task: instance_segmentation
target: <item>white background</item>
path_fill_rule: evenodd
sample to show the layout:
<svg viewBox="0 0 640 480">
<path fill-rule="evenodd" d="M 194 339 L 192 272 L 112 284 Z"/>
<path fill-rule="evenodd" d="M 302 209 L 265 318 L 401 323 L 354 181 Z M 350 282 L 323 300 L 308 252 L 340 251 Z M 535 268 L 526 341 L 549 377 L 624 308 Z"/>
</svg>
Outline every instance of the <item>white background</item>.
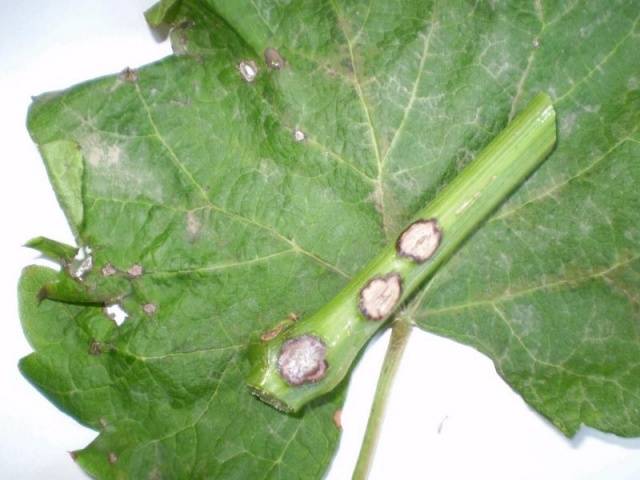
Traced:
<svg viewBox="0 0 640 480">
<path fill-rule="evenodd" d="M 38 234 L 70 243 L 74 242 L 50 187 L 41 160 L 24 127 L 25 115 L 32 95 L 69 86 L 80 81 L 148 63 L 171 53 L 168 43 L 156 44 L 148 30 L 141 13 L 153 0 L 31 0 L 23 2 L 0 1 L 0 141 L 3 173 L 0 177 L 0 203 L 5 227 L 1 235 L 0 309 L 0 479 L 86 479 L 66 452 L 86 446 L 96 435 L 56 409 L 18 374 L 17 361 L 32 350 L 23 338 L 18 319 L 15 290 L 21 267 L 38 260 L 33 252 L 19 246 Z M 497 376 L 490 361 L 475 351 L 445 339 L 414 331 L 395 383 L 371 478 L 376 479 L 602 479 L 640 479 L 640 440 L 622 439 L 583 428 L 574 440 L 567 440 L 532 410 Z M 333 480 L 348 479 L 355 463 L 377 377 L 388 338 L 386 334 L 371 347 L 355 373 L 343 415 L 344 430 L 341 445 L 327 479 Z"/>
</svg>

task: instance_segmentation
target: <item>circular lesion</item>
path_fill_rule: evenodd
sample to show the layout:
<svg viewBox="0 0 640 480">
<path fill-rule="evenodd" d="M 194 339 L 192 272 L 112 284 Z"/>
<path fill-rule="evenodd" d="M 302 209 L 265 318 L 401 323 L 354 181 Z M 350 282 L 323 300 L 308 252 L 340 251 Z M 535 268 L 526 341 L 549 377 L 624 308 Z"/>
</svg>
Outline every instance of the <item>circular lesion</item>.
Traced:
<svg viewBox="0 0 640 480">
<path fill-rule="evenodd" d="M 390 315 L 399 301 L 402 293 L 402 281 L 400 275 L 394 272 L 384 276 L 373 277 L 360 291 L 359 307 L 364 316 L 371 320 L 381 320 Z"/>
<path fill-rule="evenodd" d="M 432 257 L 440 245 L 442 237 L 442 231 L 435 218 L 418 220 L 409 225 L 400 235 L 396 243 L 396 250 L 398 255 L 409 258 L 418 263 L 422 263 Z"/>
<path fill-rule="evenodd" d="M 280 350 L 277 363 L 279 373 L 288 384 L 295 386 L 317 382 L 324 377 L 328 368 L 328 365 L 325 359 L 326 355 L 326 345 L 320 338 L 314 335 L 305 334 L 288 340 L 284 342 Z"/>
</svg>

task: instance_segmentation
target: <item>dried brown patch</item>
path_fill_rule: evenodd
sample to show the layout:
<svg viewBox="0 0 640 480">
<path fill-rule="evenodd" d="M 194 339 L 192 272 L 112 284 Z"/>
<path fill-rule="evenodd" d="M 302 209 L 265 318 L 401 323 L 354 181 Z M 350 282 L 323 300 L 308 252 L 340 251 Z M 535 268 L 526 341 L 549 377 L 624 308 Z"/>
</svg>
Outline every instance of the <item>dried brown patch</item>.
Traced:
<svg viewBox="0 0 640 480">
<path fill-rule="evenodd" d="M 89 350 L 89 354 L 96 356 L 101 354 L 102 352 L 102 347 L 101 343 L 95 340 L 94 340 L 90 343 Z"/>
<path fill-rule="evenodd" d="M 335 425 L 338 429 L 342 429 L 342 409 L 339 409 L 334 412 L 333 417 L 333 421 Z"/>
<path fill-rule="evenodd" d="M 127 272 L 130 277 L 135 278 L 141 277 L 144 271 L 142 265 L 138 264 L 134 264 L 129 268 Z"/>
<path fill-rule="evenodd" d="M 116 268 L 110 263 L 109 263 L 102 267 L 101 272 L 104 277 L 114 276 L 117 272 Z"/>
</svg>

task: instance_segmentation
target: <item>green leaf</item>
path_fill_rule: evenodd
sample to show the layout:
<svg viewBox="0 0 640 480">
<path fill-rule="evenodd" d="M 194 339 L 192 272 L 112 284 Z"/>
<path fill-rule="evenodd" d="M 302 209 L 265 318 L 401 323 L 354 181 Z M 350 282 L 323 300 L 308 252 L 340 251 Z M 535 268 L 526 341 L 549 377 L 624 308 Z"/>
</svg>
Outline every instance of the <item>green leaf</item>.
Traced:
<svg viewBox="0 0 640 480">
<path fill-rule="evenodd" d="M 331 418 L 343 400 L 343 387 L 295 416 L 281 414 L 249 395 L 242 383 L 248 369 L 246 345 L 292 312 L 306 316 L 319 308 L 479 151 L 538 90 L 552 94 L 559 122 L 557 150 L 404 310 L 419 326 L 471 344 L 493 358 L 500 374 L 533 406 L 569 435 L 583 423 L 622 435 L 640 435 L 639 373 L 640 201 L 638 197 L 640 138 L 640 27 L 636 1 L 557 3 L 481 2 L 225 2 L 188 0 L 162 3 L 151 20 L 175 19 L 172 40 L 177 55 L 138 70 L 91 81 L 59 94 L 37 97 L 29 114 L 29 130 L 42 152 L 51 180 L 79 243 L 92 248 L 93 270 L 64 290 L 64 302 L 38 299 L 39 291 L 63 275 L 36 266 L 26 269 L 20 285 L 22 326 L 36 351 L 21 362 L 22 372 L 56 405 L 101 434 L 75 457 L 86 471 L 99 478 L 320 478 L 332 457 L 339 433 Z M 120 302 L 130 317 L 118 327 L 94 303 Z M 282 69 L 267 69 L 262 54 L 270 46 L 286 61 Z M 254 82 L 245 82 L 237 69 L 241 61 L 255 61 L 259 71 Z M 296 128 L 306 137 L 295 142 Z"/>
<path fill-rule="evenodd" d="M 69 245 L 49 239 L 45 237 L 36 237 L 25 243 L 25 247 L 29 247 L 38 251 L 44 256 L 62 265 L 67 265 L 72 261 L 78 252 L 78 249 Z"/>
<path fill-rule="evenodd" d="M 171 22 L 179 10 L 181 0 L 162 0 L 149 9 L 145 12 L 145 18 L 150 25 L 154 27 L 160 26 L 161 24 Z"/>
<path fill-rule="evenodd" d="M 83 220 L 82 180 L 84 167 L 82 155 L 76 142 L 65 140 L 59 140 L 40 145 L 40 152 L 45 162 L 49 178 L 54 188 L 56 195 L 76 238 L 78 238 L 78 229 Z M 43 99 L 34 101 L 45 101 Z"/>
</svg>

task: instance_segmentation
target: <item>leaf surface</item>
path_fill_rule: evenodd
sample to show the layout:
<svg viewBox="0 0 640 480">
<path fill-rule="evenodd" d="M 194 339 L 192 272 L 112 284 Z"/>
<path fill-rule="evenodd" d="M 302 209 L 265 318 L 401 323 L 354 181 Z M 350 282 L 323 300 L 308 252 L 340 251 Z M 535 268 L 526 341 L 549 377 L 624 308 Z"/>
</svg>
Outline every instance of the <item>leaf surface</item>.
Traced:
<svg viewBox="0 0 640 480">
<path fill-rule="evenodd" d="M 559 121 L 559 145 L 549 159 L 403 310 L 421 327 L 469 343 L 494 359 L 499 373 L 532 405 L 568 435 L 584 424 L 623 435 L 640 435 L 639 370 L 640 202 L 638 198 L 640 135 L 640 27 L 636 2 L 431 3 L 419 1 L 321 2 L 228 1 L 166 1 L 147 15 L 154 24 L 169 16 L 175 25 L 171 37 L 176 55 L 138 70 L 98 79 L 59 93 L 37 97 L 29 114 L 29 129 L 41 151 L 54 188 L 80 245 L 91 246 L 94 265 L 76 299 L 110 298 L 121 302 L 129 317 L 118 327 L 97 306 L 37 299 L 44 285 L 61 285 L 59 274 L 36 266 L 25 269 L 20 286 L 22 323 L 36 352 L 21 361 L 23 373 L 59 407 L 101 434 L 75 457 L 87 472 L 100 478 L 320 478 L 328 465 L 340 435 L 331 418 L 342 402 L 344 387 L 309 407 L 299 416 L 282 415 L 249 395 L 244 386 L 247 343 L 291 313 L 308 314 L 321 306 L 478 152 L 537 91 L 548 91 L 555 100 Z M 275 47 L 287 63 L 281 70 L 266 68 L 263 51 Z M 259 69 L 255 82 L 245 82 L 237 68 L 241 61 L 254 61 Z M 305 141 L 294 141 L 294 130 L 304 131 Z"/>
</svg>

